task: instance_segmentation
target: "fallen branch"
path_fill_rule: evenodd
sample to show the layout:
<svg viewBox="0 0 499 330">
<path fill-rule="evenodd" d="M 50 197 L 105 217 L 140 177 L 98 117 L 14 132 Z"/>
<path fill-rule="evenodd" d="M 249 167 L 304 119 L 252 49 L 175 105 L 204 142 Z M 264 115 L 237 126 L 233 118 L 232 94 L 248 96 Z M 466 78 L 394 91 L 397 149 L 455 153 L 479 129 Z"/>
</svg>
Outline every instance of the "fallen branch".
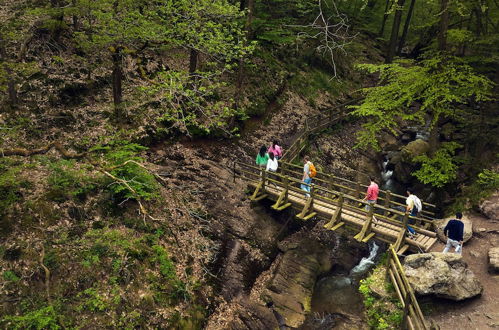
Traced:
<svg viewBox="0 0 499 330">
<path fill-rule="evenodd" d="M 87 153 L 86 152 L 82 153 L 72 153 L 67 150 L 58 142 L 53 142 L 41 148 L 33 149 L 18 148 L 8 149 L 0 149 L 0 154 L 2 157 L 9 156 L 23 156 L 28 157 L 34 155 L 40 154 L 44 154 L 54 148 L 65 158 L 80 158 L 84 157 Z"/>
</svg>

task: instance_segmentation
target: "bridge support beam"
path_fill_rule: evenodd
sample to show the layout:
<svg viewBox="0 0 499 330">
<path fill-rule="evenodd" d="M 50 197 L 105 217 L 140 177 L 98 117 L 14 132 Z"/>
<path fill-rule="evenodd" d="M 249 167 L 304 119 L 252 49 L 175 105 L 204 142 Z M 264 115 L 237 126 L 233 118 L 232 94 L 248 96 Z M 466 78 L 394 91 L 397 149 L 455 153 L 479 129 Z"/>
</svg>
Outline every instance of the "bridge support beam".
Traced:
<svg viewBox="0 0 499 330">
<path fill-rule="evenodd" d="M 262 169 L 261 174 L 261 180 L 257 186 L 255 190 L 250 198 L 250 200 L 255 201 L 262 199 L 262 197 L 261 196 L 265 194 L 265 189 L 266 175 L 266 171 Z"/>
<path fill-rule="evenodd" d="M 324 228 L 329 229 L 333 228 L 333 227 L 339 223 L 341 219 L 341 215 L 344 201 L 344 197 L 342 193 L 341 193 L 339 197 L 338 205 L 335 211 L 332 216 L 330 221 L 326 224 L 325 223 Z"/>
<path fill-rule="evenodd" d="M 367 235 L 371 234 L 371 229 L 373 218 L 374 208 L 375 207 L 371 206 L 368 213 L 366 217 L 366 220 L 361 230 L 358 234 L 354 236 L 354 240 L 355 239 L 360 242 L 363 241 L 366 236 Z M 373 235 L 369 236 L 372 237 Z"/>
<path fill-rule="evenodd" d="M 271 207 L 276 210 L 280 211 L 292 205 L 290 204 L 292 203 L 288 203 L 289 180 L 289 176 L 284 176 L 283 179 L 284 188 L 282 192 L 280 193 L 278 198 L 276 202 Z"/>
<path fill-rule="evenodd" d="M 302 210 L 296 217 L 302 220 L 307 220 L 311 218 L 317 214 L 316 212 L 313 212 L 313 206 L 315 191 L 315 190 L 313 183 L 310 187 L 310 197 L 308 197 Z"/>
</svg>

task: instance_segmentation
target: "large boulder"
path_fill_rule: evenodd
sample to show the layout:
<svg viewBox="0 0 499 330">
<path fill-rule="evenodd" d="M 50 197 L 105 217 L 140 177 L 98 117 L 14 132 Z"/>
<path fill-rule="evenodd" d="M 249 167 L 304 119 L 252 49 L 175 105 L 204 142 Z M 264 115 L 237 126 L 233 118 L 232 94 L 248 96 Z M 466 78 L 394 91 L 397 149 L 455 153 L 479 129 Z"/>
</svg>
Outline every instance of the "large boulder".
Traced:
<svg viewBox="0 0 499 330">
<path fill-rule="evenodd" d="M 455 217 L 450 217 L 440 220 L 435 220 L 434 222 L 436 229 L 437 234 L 440 240 L 445 243 L 447 239 L 446 238 L 443 231 L 448 222 L 452 219 L 455 219 Z M 463 214 L 463 218 L 460 220 L 462 220 L 464 224 L 464 228 L 463 241 L 466 242 L 472 237 L 473 233 L 473 231 L 472 222 L 470 218 L 467 214 Z"/>
<path fill-rule="evenodd" d="M 490 248 L 488 253 L 489 261 L 489 271 L 495 273 L 499 273 L 499 247 L 492 247 L 494 248 Z"/>
<path fill-rule="evenodd" d="M 434 252 L 432 253 L 416 254 L 406 257 L 404 265 L 404 270 L 408 280 L 417 295 L 432 295 L 456 301 L 467 299 L 481 294 L 483 290 L 482 285 L 469 268 L 460 255 L 452 253 L 446 253 Z"/>
<path fill-rule="evenodd" d="M 421 139 L 417 139 L 409 143 L 403 148 L 402 149 L 403 159 L 410 162 L 415 157 L 426 154 L 429 150 L 430 148 L 429 143 Z"/>
<path fill-rule="evenodd" d="M 479 206 L 481 212 L 487 217 L 491 219 L 498 220 L 499 220 L 499 191 L 496 191 L 494 194 L 482 202 Z"/>
</svg>

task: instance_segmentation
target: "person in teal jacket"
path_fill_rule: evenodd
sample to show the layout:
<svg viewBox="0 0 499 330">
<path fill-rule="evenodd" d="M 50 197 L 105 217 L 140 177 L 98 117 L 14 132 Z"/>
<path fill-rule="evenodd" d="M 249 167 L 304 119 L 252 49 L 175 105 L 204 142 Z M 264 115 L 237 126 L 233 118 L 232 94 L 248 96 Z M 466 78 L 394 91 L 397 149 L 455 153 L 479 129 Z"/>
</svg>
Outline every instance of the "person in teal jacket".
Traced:
<svg viewBox="0 0 499 330">
<path fill-rule="evenodd" d="M 267 152 L 267 148 L 264 146 L 263 145 L 260 149 L 259 153 L 257 154 L 256 161 L 257 166 L 261 167 L 265 169 L 266 168 L 269 157 L 269 156 Z"/>
</svg>

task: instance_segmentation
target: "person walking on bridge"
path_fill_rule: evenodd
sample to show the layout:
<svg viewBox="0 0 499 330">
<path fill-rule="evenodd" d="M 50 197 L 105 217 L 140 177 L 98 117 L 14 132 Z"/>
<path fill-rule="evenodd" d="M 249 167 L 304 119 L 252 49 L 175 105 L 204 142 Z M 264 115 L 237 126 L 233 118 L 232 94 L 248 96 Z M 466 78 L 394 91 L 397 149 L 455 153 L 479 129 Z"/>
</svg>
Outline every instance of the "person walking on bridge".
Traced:
<svg viewBox="0 0 499 330">
<path fill-rule="evenodd" d="M 274 140 L 272 144 L 268 149 L 269 154 L 271 151 L 277 159 L 281 159 L 282 157 L 282 148 L 278 145 L 278 141 L 276 140 Z"/>
<path fill-rule="evenodd" d="M 303 160 L 304 164 L 304 167 L 302 180 L 301 189 L 305 191 L 306 193 L 306 197 L 310 197 L 310 190 L 311 190 L 310 186 L 312 182 L 312 178 L 317 174 L 315 167 L 311 161 L 310 161 L 308 156 L 305 156 Z"/>
<path fill-rule="evenodd" d="M 408 196 L 406 200 L 406 212 L 409 212 L 409 216 L 412 217 L 417 217 L 418 213 L 421 212 L 422 208 L 422 204 L 420 199 L 415 195 L 413 189 L 411 188 L 407 188 L 407 194 Z M 417 233 L 416 232 L 412 227 L 408 225 L 407 228 L 409 232 L 410 235 L 414 235 Z M 409 224 L 413 224 L 414 223 L 414 219 L 413 218 L 409 218 Z"/>
<path fill-rule="evenodd" d="M 367 203 L 364 210 L 369 211 L 372 206 L 372 205 L 376 204 L 379 193 L 379 188 L 375 181 L 374 177 L 371 176 L 370 179 L 370 185 L 369 185 L 367 190 L 366 195 L 363 200 L 368 202 Z"/>
<path fill-rule="evenodd" d="M 267 162 L 266 169 L 267 171 L 276 172 L 278 168 L 278 160 L 276 156 L 275 156 L 273 152 L 268 152 L 268 157 L 269 157 Z"/>
<path fill-rule="evenodd" d="M 462 250 L 464 230 L 464 223 L 461 221 L 462 217 L 462 213 L 457 211 L 456 215 L 456 219 L 453 219 L 448 222 L 444 229 L 444 234 L 447 238 L 446 245 L 442 253 L 447 253 L 451 247 L 455 247 L 455 253 L 462 254 Z"/>
<path fill-rule="evenodd" d="M 264 146 L 263 145 L 260 149 L 259 153 L 257 154 L 256 161 L 257 166 L 261 168 L 266 168 L 269 157 L 268 153 L 267 152 L 267 148 Z"/>
</svg>

